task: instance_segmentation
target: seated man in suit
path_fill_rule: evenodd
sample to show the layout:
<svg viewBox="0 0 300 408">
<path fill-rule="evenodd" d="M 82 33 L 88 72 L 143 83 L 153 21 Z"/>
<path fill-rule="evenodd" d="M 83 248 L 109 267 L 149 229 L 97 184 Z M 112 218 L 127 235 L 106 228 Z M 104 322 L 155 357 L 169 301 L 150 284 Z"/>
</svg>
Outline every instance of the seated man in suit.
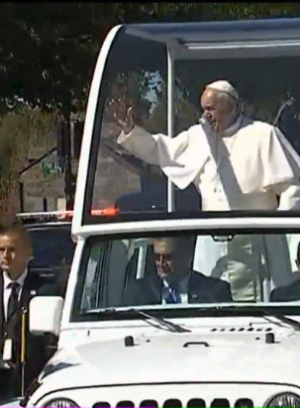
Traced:
<svg viewBox="0 0 300 408">
<path fill-rule="evenodd" d="M 297 274 L 299 277 L 297 280 L 286 286 L 281 286 L 277 288 L 273 289 L 273 290 L 270 295 L 270 301 L 273 302 L 285 302 L 300 301 L 300 241 L 297 248 L 297 258 L 295 261 L 297 268 L 299 272 Z"/>
<path fill-rule="evenodd" d="M 231 302 L 232 300 L 229 284 L 219 279 L 205 276 L 190 269 L 194 246 L 192 241 L 184 237 L 179 238 L 168 238 L 156 239 L 154 243 L 154 249 L 156 268 L 156 274 L 130 282 L 125 292 L 125 306 L 151 305 L 165 303 L 208 303 Z"/>
</svg>

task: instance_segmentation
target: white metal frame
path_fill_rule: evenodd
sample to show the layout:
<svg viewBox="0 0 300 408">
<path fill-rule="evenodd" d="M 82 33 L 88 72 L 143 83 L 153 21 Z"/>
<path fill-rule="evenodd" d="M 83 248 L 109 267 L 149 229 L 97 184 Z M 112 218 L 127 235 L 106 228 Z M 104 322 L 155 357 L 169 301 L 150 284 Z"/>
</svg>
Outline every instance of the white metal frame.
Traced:
<svg viewBox="0 0 300 408">
<path fill-rule="evenodd" d="M 116 36 L 122 26 L 118 25 L 109 32 L 102 46 L 97 62 L 90 91 L 86 115 L 84 127 L 78 172 L 76 187 L 74 210 L 74 216 L 72 222 L 72 234 L 76 235 L 81 232 L 81 228 L 83 215 L 83 210 L 85 202 L 85 194 L 88 177 L 89 164 L 92 144 L 92 137 L 96 113 L 99 91 L 109 51 Z"/>
<path fill-rule="evenodd" d="M 144 277 L 145 271 L 146 260 L 148 248 L 148 244 L 147 240 L 144 240 L 138 245 L 139 253 L 137 265 L 137 272 L 136 279 L 140 279 Z"/>
<path fill-rule="evenodd" d="M 120 25 L 113 28 L 109 33 L 105 40 L 100 52 L 95 71 L 90 92 L 86 117 L 78 172 L 75 201 L 74 214 L 72 225 L 72 234 L 79 234 L 86 235 L 98 233 L 99 234 L 122 231 L 123 227 L 122 224 L 88 225 L 83 225 L 82 223 L 86 186 L 88 178 L 88 173 L 92 142 L 92 138 L 99 92 L 108 55 L 117 34 L 122 26 Z M 168 90 L 168 107 L 167 111 L 168 129 L 168 137 L 174 137 L 174 124 L 175 80 L 174 63 L 177 59 L 192 58 L 201 58 L 211 51 L 212 55 L 211 58 L 216 58 L 216 52 L 233 52 L 244 49 L 247 56 L 251 50 L 256 52 L 260 50 L 264 54 L 264 50 L 272 48 L 276 51 L 279 47 L 281 52 L 287 49 L 289 53 L 293 50 L 299 54 L 300 46 L 300 40 L 288 41 L 278 41 L 274 40 L 269 42 L 263 41 L 252 41 L 248 43 L 242 42 L 208 44 L 204 42 L 179 44 L 171 41 L 166 44 L 167 48 Z M 175 193 L 174 184 L 168 179 L 167 192 L 167 212 L 173 212 L 175 207 Z M 129 227 L 139 230 L 141 225 L 148 225 L 146 224 L 137 222 L 128 224 Z M 156 40 L 141 30 L 137 33 L 141 37 Z M 154 228 L 158 228 L 159 222 L 152 224 Z M 178 226 L 178 221 L 170 221 L 175 223 L 174 225 Z M 191 223 L 195 226 L 195 220 Z"/>
<path fill-rule="evenodd" d="M 186 46 L 188 50 L 195 50 L 199 51 L 210 50 L 222 50 L 227 49 L 225 50 L 242 49 L 254 49 L 285 48 L 294 48 L 300 46 L 300 41 L 298 40 L 291 41 L 285 40 L 277 41 L 269 41 L 268 42 L 262 41 L 254 41 L 247 43 L 240 42 L 240 43 L 233 42 L 233 43 L 212 44 L 206 43 L 208 44 L 202 43 L 203 44 L 195 43 L 188 43 L 184 44 L 185 48 Z"/>
<path fill-rule="evenodd" d="M 172 53 L 172 49 L 170 45 L 168 45 L 167 48 L 168 85 L 168 98 L 167 115 L 168 135 L 170 138 L 174 137 L 174 121 L 175 89 L 175 72 L 174 59 Z M 175 192 L 174 185 L 168 177 L 167 190 L 167 211 L 172 213 L 175 209 Z"/>
<path fill-rule="evenodd" d="M 85 192 L 87 182 L 93 130 L 100 87 L 108 54 L 115 38 L 118 32 L 122 26 L 120 25 L 113 28 L 109 33 L 105 40 L 100 52 L 97 63 L 92 83 L 88 104 L 86 117 L 83 136 L 83 141 L 80 156 L 76 189 L 74 211 L 74 215 L 72 223 L 72 234 L 78 234 L 83 232 L 83 227 L 82 223 L 83 211 L 85 200 Z M 168 52 L 168 137 L 174 137 L 174 101 L 175 97 L 174 92 L 174 57 L 172 51 L 172 46 L 167 46 Z M 167 195 L 168 199 L 167 206 L 168 212 L 174 211 L 175 205 L 175 192 L 173 183 L 168 179 L 168 191 Z"/>
<path fill-rule="evenodd" d="M 100 322 L 93 323 L 89 322 L 75 323 L 70 321 L 73 304 L 74 295 L 80 270 L 80 265 L 85 246 L 85 239 L 92 235 L 106 234 L 131 233 L 135 232 L 140 233 L 183 231 L 197 230 L 211 234 L 214 230 L 217 236 L 220 229 L 227 230 L 229 234 L 233 229 L 241 230 L 250 229 L 265 229 L 271 231 L 277 229 L 291 229 L 298 233 L 300 229 L 300 217 L 267 217 L 263 218 L 259 217 L 207 219 L 194 219 L 188 220 L 184 219 L 178 220 L 169 220 L 127 223 L 109 224 L 101 226 L 101 232 L 98 225 L 84 227 L 86 232 L 79 235 L 71 270 L 66 296 L 65 304 L 63 312 L 61 330 L 77 329 L 89 327 L 118 326 L 118 323 Z M 124 321 L 119 323 L 124 326 Z"/>
<path fill-rule="evenodd" d="M 80 236 L 85 237 L 97 235 L 103 235 L 123 233 L 135 233 L 168 231 L 183 230 L 210 230 L 228 229 L 263 228 L 269 229 L 280 228 L 300 228 L 300 216 L 291 217 L 263 217 L 247 216 L 249 217 L 231 218 L 204 218 L 182 219 L 161 220 L 115 223 L 109 223 L 101 225 L 90 225 L 82 226 L 80 232 Z"/>
</svg>

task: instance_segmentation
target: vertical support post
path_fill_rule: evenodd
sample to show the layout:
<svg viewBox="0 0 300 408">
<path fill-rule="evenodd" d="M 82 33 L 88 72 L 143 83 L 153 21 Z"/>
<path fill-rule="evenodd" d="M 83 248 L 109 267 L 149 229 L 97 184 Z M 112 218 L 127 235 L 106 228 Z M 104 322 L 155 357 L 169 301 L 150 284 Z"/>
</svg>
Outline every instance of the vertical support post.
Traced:
<svg viewBox="0 0 300 408">
<path fill-rule="evenodd" d="M 46 212 L 48 211 L 48 202 L 47 198 L 43 198 L 43 211 Z"/>
<path fill-rule="evenodd" d="M 22 182 L 19 182 L 19 191 L 20 207 L 20 211 L 21 213 L 25 212 L 24 209 L 24 186 Z"/>
<path fill-rule="evenodd" d="M 167 46 L 167 57 L 168 79 L 167 83 L 168 87 L 168 108 L 167 106 L 168 135 L 170 138 L 174 137 L 174 113 L 175 91 L 175 73 L 173 56 L 171 50 L 169 46 Z M 167 212 L 175 212 L 175 195 L 174 184 L 168 178 L 167 187 Z"/>
<path fill-rule="evenodd" d="M 26 349 L 26 317 L 27 309 L 23 307 L 22 309 L 21 322 L 21 357 L 20 361 L 21 363 L 21 396 L 24 397 L 25 393 L 25 367 L 26 361 L 25 363 Z"/>
<path fill-rule="evenodd" d="M 73 210 L 74 198 L 72 195 L 72 178 L 71 155 L 71 135 L 70 116 L 70 112 L 66 112 L 68 113 L 64 115 L 64 127 L 65 149 L 65 184 L 66 206 L 66 210 Z"/>
<path fill-rule="evenodd" d="M 137 274 L 136 279 L 139 279 L 144 277 L 146 261 L 147 251 L 148 247 L 147 242 L 143 242 L 140 247 L 139 250 L 138 262 L 137 267 Z"/>
</svg>

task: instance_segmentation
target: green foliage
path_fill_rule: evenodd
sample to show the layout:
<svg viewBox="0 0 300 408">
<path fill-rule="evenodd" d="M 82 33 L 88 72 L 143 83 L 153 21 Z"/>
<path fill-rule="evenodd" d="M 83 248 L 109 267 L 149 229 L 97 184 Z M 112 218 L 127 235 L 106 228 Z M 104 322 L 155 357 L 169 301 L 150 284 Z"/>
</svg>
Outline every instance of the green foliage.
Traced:
<svg viewBox="0 0 300 408">
<path fill-rule="evenodd" d="M 56 128 L 59 116 L 57 112 L 49 113 L 45 113 L 38 109 L 32 109 L 25 106 L 17 112 L 8 113 L 0 117 L 0 160 L 1 166 L 0 189 L 0 210 L 3 211 L 3 205 L 8 199 L 11 193 L 17 186 L 19 179 L 19 173 L 25 166 L 29 164 L 29 160 L 33 149 L 40 146 L 44 148 L 45 151 L 56 144 Z"/>
<path fill-rule="evenodd" d="M 119 15 L 123 18 L 125 22 L 146 22 L 159 20 L 168 21 L 188 21 L 195 20 L 200 21 L 223 20 L 227 20 L 276 17 L 282 16 L 287 17 L 300 16 L 300 3 L 249 3 L 245 2 L 225 3 L 212 3 L 208 2 L 190 3 L 166 3 L 116 3 L 116 8 Z"/>
<path fill-rule="evenodd" d="M 190 102 L 180 87 L 175 87 L 175 104 L 174 108 L 175 126 L 175 135 L 183 131 L 189 127 L 197 121 L 198 117 L 198 113 L 194 106 Z M 157 101 L 153 109 L 144 124 L 148 131 L 152 133 L 163 133 L 167 134 L 168 131 L 167 126 L 167 86 L 163 83 L 159 92 Z"/>
<path fill-rule="evenodd" d="M 142 124 L 149 114 L 150 105 L 149 101 L 145 98 L 150 89 L 150 80 L 148 74 L 143 70 L 136 72 L 122 72 L 115 77 L 113 76 L 108 79 L 107 88 L 107 96 L 105 102 L 105 121 L 113 121 L 114 109 L 111 109 L 110 102 L 121 97 L 129 101 L 130 106 L 133 106 L 136 114 L 137 123 Z"/>
<path fill-rule="evenodd" d="M 0 67 L 0 96 L 2 104 L 7 103 L 13 107 L 20 103 L 16 97 L 22 98 L 32 106 L 38 106 L 44 109 L 55 109 L 55 108 L 76 110 L 85 108 L 87 92 L 100 46 L 107 32 L 115 22 L 113 18 L 113 5 L 109 3 L 74 3 L 71 8 L 68 3 L 1 3 L 0 8 L 0 35 L 3 40 L 0 49 L 0 59 L 2 63 Z"/>
<path fill-rule="evenodd" d="M 10 171 L 12 169 L 18 172 L 26 165 L 32 149 L 40 145 L 46 148 L 56 144 L 55 134 L 58 117 L 58 113 L 44 113 L 37 109 L 32 109 L 28 107 L 23 107 L 17 112 L 8 113 L 0 118 L 0 161 L 2 164 L 2 171 L 6 170 Z"/>
<path fill-rule="evenodd" d="M 295 16 L 300 14 L 300 3 L 294 3 L 132 3 L 74 3 L 71 8 L 67 3 L 9 3 L 0 4 L 0 35 L 2 39 L 0 47 L 0 112 L 6 110 L 8 105 L 12 110 L 27 101 L 32 107 L 38 106 L 44 109 L 56 109 L 77 111 L 85 109 L 89 87 L 100 47 L 108 31 L 121 20 L 128 24 L 133 22 L 211 20 L 258 18 L 277 16 Z"/>
<path fill-rule="evenodd" d="M 300 3 L 294 3 L 125 3 L 93 3 L 83 2 L 70 4 L 66 3 L 15 3 L 7 2 L 0 5 L 0 100 L 0 157 L 2 169 L 2 191 L 0 199 L 4 197 L 18 178 L 17 173 L 27 162 L 30 146 L 40 142 L 56 126 L 57 110 L 61 113 L 71 111 L 76 112 L 85 110 L 90 85 L 98 54 L 102 43 L 109 30 L 120 21 L 124 23 L 166 21 L 192 21 L 227 20 L 286 16 L 300 16 Z M 154 130 L 161 131 L 162 124 L 166 122 L 166 97 L 165 88 L 151 90 L 157 93 L 158 103 L 153 111 L 149 111 L 150 107 L 145 97 L 151 88 L 151 76 L 142 70 L 133 73 L 124 72 L 120 75 L 116 84 L 111 83 L 112 95 L 120 93 L 122 88 L 126 87 L 131 99 L 135 101 L 139 118 Z M 176 99 L 176 130 L 180 130 L 196 120 L 195 108 L 191 103 L 197 104 L 201 85 L 195 86 L 196 73 L 190 70 L 181 73 L 179 69 L 178 75 L 180 82 Z M 43 111 L 52 111 L 54 116 L 44 116 L 39 109 Z M 267 106 L 262 97 L 262 110 Z M 278 89 L 276 94 L 282 95 L 284 90 Z M 271 110 L 273 115 L 277 108 L 274 104 Z M 14 114 L 3 115 L 8 111 L 14 111 Z M 39 107 L 37 111 L 28 108 Z M 262 88 L 262 96 L 266 91 Z"/>
</svg>

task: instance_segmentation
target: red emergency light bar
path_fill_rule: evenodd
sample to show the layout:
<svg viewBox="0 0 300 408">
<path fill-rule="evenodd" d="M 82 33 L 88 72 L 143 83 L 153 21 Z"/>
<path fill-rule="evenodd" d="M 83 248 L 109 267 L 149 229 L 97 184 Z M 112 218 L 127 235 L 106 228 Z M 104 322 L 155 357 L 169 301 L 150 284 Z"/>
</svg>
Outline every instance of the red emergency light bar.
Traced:
<svg viewBox="0 0 300 408">
<path fill-rule="evenodd" d="M 50 218 L 55 218 L 59 219 L 72 218 L 74 214 L 74 211 L 69 211 L 65 210 L 67 211 L 61 211 L 43 212 L 21 213 L 17 214 L 17 218 L 27 219 L 30 218 L 35 218 L 35 219 L 39 218 L 43 219 Z M 120 211 L 117 208 L 113 207 L 108 207 L 108 208 L 101 210 L 91 210 L 91 215 L 94 216 L 101 216 L 112 217 L 118 215 Z"/>
</svg>

